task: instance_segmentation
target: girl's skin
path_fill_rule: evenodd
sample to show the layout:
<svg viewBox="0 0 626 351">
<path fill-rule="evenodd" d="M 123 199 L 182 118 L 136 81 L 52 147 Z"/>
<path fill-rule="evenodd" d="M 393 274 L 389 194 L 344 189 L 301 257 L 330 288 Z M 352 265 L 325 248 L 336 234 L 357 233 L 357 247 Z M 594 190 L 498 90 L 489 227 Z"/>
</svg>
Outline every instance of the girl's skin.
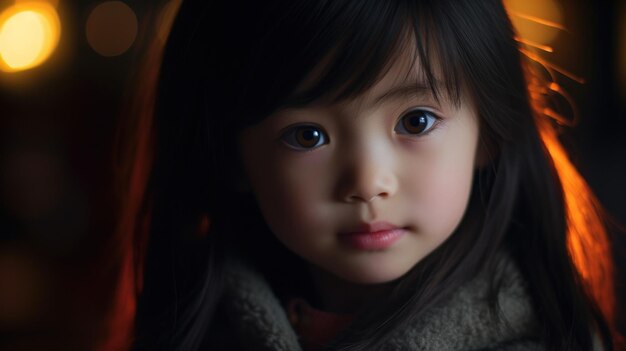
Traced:
<svg viewBox="0 0 626 351">
<path fill-rule="evenodd" d="M 354 312 L 383 291 L 382 283 L 390 282 L 402 276 L 449 237 L 461 221 L 468 204 L 476 162 L 479 136 L 479 123 L 473 106 L 465 93 L 458 105 L 443 94 L 436 99 L 420 74 L 419 61 L 412 65 L 412 55 L 404 54 L 399 56 L 379 82 L 360 96 L 332 104 L 319 102 L 300 108 L 287 108 L 278 111 L 258 124 L 242 131 L 239 142 L 246 176 L 265 219 L 274 234 L 284 245 L 309 263 L 323 309 L 339 312 Z M 345 232 L 376 231 L 376 223 L 385 222 L 399 228 L 399 239 L 382 248 L 363 248 L 345 241 Z"/>
</svg>

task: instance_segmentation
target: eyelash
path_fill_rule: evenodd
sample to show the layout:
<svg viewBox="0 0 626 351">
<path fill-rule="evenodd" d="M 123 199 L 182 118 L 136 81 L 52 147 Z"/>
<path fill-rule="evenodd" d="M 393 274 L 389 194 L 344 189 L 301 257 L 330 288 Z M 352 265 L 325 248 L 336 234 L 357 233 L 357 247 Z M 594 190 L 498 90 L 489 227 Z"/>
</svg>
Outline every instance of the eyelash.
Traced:
<svg viewBox="0 0 626 351">
<path fill-rule="evenodd" d="M 280 140 L 287 146 L 297 151 L 306 152 L 314 150 L 329 143 L 330 139 L 325 131 L 321 127 L 310 124 L 298 125 L 290 127 L 281 135 Z M 432 131 L 442 119 L 430 111 L 420 108 L 416 108 L 403 113 L 399 118 L 394 129 L 397 134 L 408 135 L 418 137 L 426 135 Z M 410 123 L 415 121 L 409 121 L 406 117 L 418 117 L 418 123 L 426 123 L 424 127 Z M 311 141 L 310 145 L 304 145 L 302 144 Z M 407 127 L 416 129 L 412 131 L 407 129 Z"/>
</svg>

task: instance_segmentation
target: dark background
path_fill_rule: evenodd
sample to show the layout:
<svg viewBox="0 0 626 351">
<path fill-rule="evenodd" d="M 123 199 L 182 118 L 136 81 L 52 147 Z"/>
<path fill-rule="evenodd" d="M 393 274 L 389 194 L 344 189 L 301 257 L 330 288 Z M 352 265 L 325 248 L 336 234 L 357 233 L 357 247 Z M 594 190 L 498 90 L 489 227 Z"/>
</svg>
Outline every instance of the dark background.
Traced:
<svg viewBox="0 0 626 351">
<path fill-rule="evenodd" d="M 49 59 L 39 66 L 26 71 L 12 73 L 0 72 L 0 349 L 37 349 L 44 345 L 49 349 L 79 349 L 96 333 L 97 317 L 102 311 L 101 301 L 106 294 L 86 296 L 84 285 L 98 280 L 93 275 L 94 255 L 100 251 L 115 228 L 116 187 L 115 182 L 119 169 L 115 162 L 116 128 L 121 123 L 132 97 L 140 55 L 148 40 L 158 34 L 163 1 L 125 1 L 137 17 L 138 35 L 128 50 L 116 56 L 104 56 L 95 51 L 87 40 L 86 29 L 89 16 L 102 1 L 55 1 L 63 30 L 58 47 Z M 564 29 L 551 44 L 555 52 L 541 55 L 547 60 L 585 79 L 583 84 L 557 74 L 558 82 L 575 100 L 580 119 L 578 125 L 562 130 L 562 140 L 574 162 L 585 177 L 615 223 L 612 230 L 618 273 L 618 296 L 626 296 L 626 233 L 618 229 L 626 220 L 626 137 L 626 1 L 563 1 L 559 2 Z M 14 1 L 0 0 L 0 13 Z M 110 35 L 116 35 L 117 24 L 112 22 Z M 622 317 L 626 309 L 622 298 L 619 307 Z"/>
</svg>

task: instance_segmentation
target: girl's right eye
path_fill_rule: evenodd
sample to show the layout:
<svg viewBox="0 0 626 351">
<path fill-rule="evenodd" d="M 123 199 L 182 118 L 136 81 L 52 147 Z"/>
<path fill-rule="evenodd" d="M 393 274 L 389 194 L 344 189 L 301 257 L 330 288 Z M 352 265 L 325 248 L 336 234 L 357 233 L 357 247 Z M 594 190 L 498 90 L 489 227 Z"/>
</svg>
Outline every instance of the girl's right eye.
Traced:
<svg viewBox="0 0 626 351">
<path fill-rule="evenodd" d="M 328 138 L 323 130 L 317 126 L 309 125 L 300 125 L 289 128 L 281 137 L 281 140 L 288 146 L 299 151 L 309 151 L 328 143 Z"/>
</svg>

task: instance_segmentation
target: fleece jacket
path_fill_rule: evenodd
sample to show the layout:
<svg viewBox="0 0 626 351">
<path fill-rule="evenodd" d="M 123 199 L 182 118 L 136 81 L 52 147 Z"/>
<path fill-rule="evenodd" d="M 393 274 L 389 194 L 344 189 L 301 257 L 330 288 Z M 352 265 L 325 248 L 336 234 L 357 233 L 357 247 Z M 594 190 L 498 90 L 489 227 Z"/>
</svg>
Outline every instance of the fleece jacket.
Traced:
<svg viewBox="0 0 626 351">
<path fill-rule="evenodd" d="M 481 273 L 454 291 L 436 305 L 395 330 L 391 336 L 378 350 L 435 350 L 439 351 L 456 350 L 486 350 L 527 351 L 544 349 L 538 339 L 537 324 L 530 298 L 526 290 L 526 284 L 512 260 L 504 255 L 497 266 L 502 279 L 497 292 L 497 313 L 493 313 L 489 303 L 490 276 Z M 231 261 L 228 265 L 225 291 L 220 302 L 221 316 L 212 334 L 211 350 L 301 351 L 297 336 L 288 319 L 286 311 L 263 276 L 250 267 L 238 261 Z"/>
</svg>

